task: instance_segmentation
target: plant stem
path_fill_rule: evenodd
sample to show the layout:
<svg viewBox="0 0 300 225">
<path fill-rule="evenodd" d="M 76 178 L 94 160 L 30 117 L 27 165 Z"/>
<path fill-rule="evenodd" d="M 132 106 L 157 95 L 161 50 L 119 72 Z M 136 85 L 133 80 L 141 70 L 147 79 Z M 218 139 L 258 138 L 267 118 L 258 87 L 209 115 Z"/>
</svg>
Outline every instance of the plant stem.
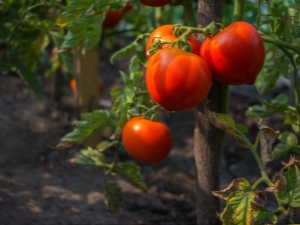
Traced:
<svg viewBox="0 0 300 225">
<path fill-rule="evenodd" d="M 241 131 L 237 130 L 236 130 L 234 134 L 236 136 L 242 139 L 250 150 L 254 157 L 256 161 L 263 179 L 268 186 L 273 186 L 273 184 L 267 175 L 267 174 L 264 167 L 260 157 L 257 152 L 256 148 L 255 147 L 249 140 Z"/>
<path fill-rule="evenodd" d="M 189 26 L 196 27 L 197 27 L 197 17 L 192 4 L 192 0 L 183 0 L 183 3 L 182 4 L 184 8 L 184 12 L 186 17 L 187 17 L 187 19 Z"/>
<path fill-rule="evenodd" d="M 243 20 L 244 12 L 244 0 L 235 0 L 234 3 L 234 7 L 233 20 L 236 21 L 241 21 Z"/>
<path fill-rule="evenodd" d="M 274 44 L 274 45 L 286 48 L 291 50 L 300 55 L 300 48 L 297 46 L 283 41 L 279 40 L 263 35 L 260 36 L 262 37 L 263 41 Z"/>
<path fill-rule="evenodd" d="M 161 26 L 162 20 L 162 8 L 160 7 L 156 7 L 155 10 L 155 21 L 156 25 L 155 23 L 156 27 L 157 27 Z"/>
</svg>

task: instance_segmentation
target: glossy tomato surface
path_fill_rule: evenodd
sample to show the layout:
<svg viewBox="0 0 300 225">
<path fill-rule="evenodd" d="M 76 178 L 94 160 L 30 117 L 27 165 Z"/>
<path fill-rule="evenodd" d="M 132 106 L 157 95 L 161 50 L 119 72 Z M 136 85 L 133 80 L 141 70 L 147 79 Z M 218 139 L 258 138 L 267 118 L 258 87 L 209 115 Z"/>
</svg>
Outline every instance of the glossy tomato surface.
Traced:
<svg viewBox="0 0 300 225">
<path fill-rule="evenodd" d="M 109 10 L 107 13 L 105 18 L 103 22 L 103 28 L 107 29 L 115 27 L 122 19 L 125 11 L 122 9 L 118 10 Z"/>
<path fill-rule="evenodd" d="M 146 70 L 146 82 L 147 88 L 152 99 L 158 104 L 169 111 L 182 111 L 190 109 L 194 107 L 204 99 L 210 90 L 212 83 L 212 78 L 211 71 L 205 60 L 195 54 L 189 53 L 177 48 L 166 48 L 160 50 L 149 59 Z"/>
<path fill-rule="evenodd" d="M 200 54 L 208 63 L 212 70 L 213 77 L 220 82 L 229 85 L 238 85 L 245 84 L 250 85 L 254 84 L 257 76 L 264 65 L 265 55 L 264 45 L 260 36 L 253 26 L 245 22 L 235 22 L 227 27 L 213 38 L 207 38 L 203 43 L 201 47 Z"/>
<path fill-rule="evenodd" d="M 156 7 L 164 6 L 165 5 L 171 2 L 173 0 L 140 0 L 141 3 L 147 6 Z"/>
<path fill-rule="evenodd" d="M 168 155 L 172 147 L 172 137 L 170 132 L 166 125 L 162 123 L 144 119 L 143 117 L 135 117 L 127 122 L 124 127 L 122 134 L 122 138 L 124 146 L 129 155 L 130 155 L 137 160 L 147 163 L 156 163 L 165 159 Z"/>
<path fill-rule="evenodd" d="M 155 42 L 159 40 L 157 39 L 161 39 L 161 41 L 168 42 L 172 42 L 178 39 L 177 37 L 173 35 L 172 30 L 173 25 L 167 24 L 168 25 L 164 25 L 157 28 L 151 33 L 147 41 L 145 50 L 146 54 L 146 58 L 149 59 L 150 57 L 151 56 L 147 54 L 150 48 L 153 41 Z M 201 44 L 194 35 L 190 35 L 187 39 L 187 41 L 190 45 L 192 48 L 192 53 L 199 55 Z M 164 44 L 160 46 L 161 49 L 170 47 L 170 45 L 168 44 Z"/>
</svg>

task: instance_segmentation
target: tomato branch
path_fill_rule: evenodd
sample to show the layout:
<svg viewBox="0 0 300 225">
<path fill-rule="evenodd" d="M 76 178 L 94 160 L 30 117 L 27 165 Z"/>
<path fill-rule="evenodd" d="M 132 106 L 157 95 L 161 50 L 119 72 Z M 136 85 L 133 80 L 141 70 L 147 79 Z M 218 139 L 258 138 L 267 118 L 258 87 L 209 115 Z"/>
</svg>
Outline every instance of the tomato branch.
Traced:
<svg viewBox="0 0 300 225">
<path fill-rule="evenodd" d="M 262 39 L 266 42 L 271 43 L 279 47 L 279 46 L 287 49 L 291 50 L 300 55 L 300 48 L 297 46 L 283 41 L 272 38 L 273 37 L 266 36 L 263 34 L 261 34 Z"/>
</svg>

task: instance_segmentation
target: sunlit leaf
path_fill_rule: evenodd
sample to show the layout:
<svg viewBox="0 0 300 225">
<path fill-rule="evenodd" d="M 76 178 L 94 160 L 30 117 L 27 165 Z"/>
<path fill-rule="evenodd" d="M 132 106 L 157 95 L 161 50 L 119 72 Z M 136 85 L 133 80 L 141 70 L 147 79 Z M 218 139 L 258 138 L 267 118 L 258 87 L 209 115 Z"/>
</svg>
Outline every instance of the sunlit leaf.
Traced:
<svg viewBox="0 0 300 225">
<path fill-rule="evenodd" d="M 146 191 L 146 185 L 144 180 L 142 176 L 140 167 L 130 162 L 125 162 L 123 163 L 118 163 L 114 169 L 115 172 L 120 175 L 125 179 L 131 184 L 136 187 L 144 191 Z"/>
</svg>

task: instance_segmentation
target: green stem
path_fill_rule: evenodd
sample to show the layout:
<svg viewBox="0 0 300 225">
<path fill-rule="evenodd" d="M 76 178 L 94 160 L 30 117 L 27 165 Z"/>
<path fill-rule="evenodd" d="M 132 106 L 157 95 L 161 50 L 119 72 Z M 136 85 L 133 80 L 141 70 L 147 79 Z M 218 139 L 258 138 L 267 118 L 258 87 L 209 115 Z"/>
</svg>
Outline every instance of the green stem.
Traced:
<svg viewBox="0 0 300 225">
<path fill-rule="evenodd" d="M 233 20 L 236 21 L 241 21 L 243 20 L 244 12 L 244 0 L 235 0 L 234 3 L 234 7 Z"/>
<path fill-rule="evenodd" d="M 255 147 L 249 140 L 241 131 L 237 130 L 236 130 L 234 135 L 243 140 L 246 145 L 250 150 L 254 157 L 259 168 L 260 172 L 265 183 L 269 186 L 273 186 L 273 184 L 269 178 L 266 172 L 260 157 Z"/>
<path fill-rule="evenodd" d="M 255 190 L 258 185 L 266 181 L 265 180 L 262 176 L 261 178 L 260 178 L 251 186 L 251 190 Z"/>
<path fill-rule="evenodd" d="M 298 80 L 298 70 L 297 65 L 294 58 L 291 54 L 286 48 L 279 46 L 279 47 L 289 59 L 291 62 L 293 69 L 293 74 L 292 72 L 293 79 L 293 83 L 294 87 L 293 89 L 295 100 L 295 106 L 298 106 L 299 104 L 299 96 L 300 90 Z M 289 110 L 290 109 L 294 111 L 297 111 L 297 107 L 295 107 L 289 106 Z M 296 112 L 298 113 L 298 126 L 300 126 L 300 112 Z"/>
<path fill-rule="evenodd" d="M 184 8 L 184 12 L 186 17 L 187 17 L 188 24 L 193 27 L 197 27 L 197 25 L 198 23 L 196 14 L 192 4 L 192 0 L 183 0 L 183 3 L 182 4 Z"/>
<path fill-rule="evenodd" d="M 299 47 L 289 43 L 279 40 L 266 36 L 262 35 L 261 36 L 263 40 L 263 41 L 274 44 L 274 45 L 286 48 L 291 50 L 300 55 L 300 49 Z"/>
<path fill-rule="evenodd" d="M 156 25 L 155 23 L 156 27 L 157 27 L 161 26 L 162 20 L 162 8 L 160 7 L 156 7 L 155 10 L 155 21 Z"/>
<path fill-rule="evenodd" d="M 261 0 L 258 0 L 257 14 L 257 18 L 256 27 L 258 29 L 260 25 L 261 17 L 262 16 L 261 11 Z"/>
</svg>

